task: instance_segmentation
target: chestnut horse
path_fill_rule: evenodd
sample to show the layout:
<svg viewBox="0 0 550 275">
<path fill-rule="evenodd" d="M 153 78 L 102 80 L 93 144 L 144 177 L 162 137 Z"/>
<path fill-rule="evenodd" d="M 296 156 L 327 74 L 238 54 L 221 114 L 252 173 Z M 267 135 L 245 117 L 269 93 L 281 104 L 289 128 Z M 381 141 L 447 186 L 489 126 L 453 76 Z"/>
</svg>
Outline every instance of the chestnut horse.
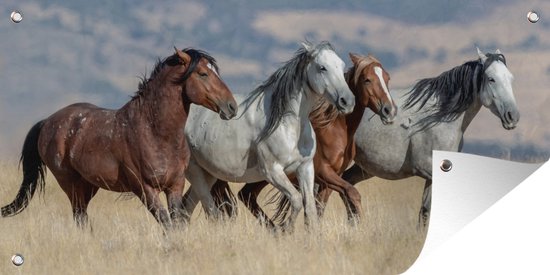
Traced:
<svg viewBox="0 0 550 275">
<path fill-rule="evenodd" d="M 104 109 L 87 103 L 77 103 L 66 107 L 34 125 L 29 132 L 24 142 L 21 158 L 24 176 L 20 189 L 14 201 L 0 210 L 3 217 L 16 215 L 26 208 L 37 188 L 43 190 L 45 183 L 45 168 L 48 167 L 71 202 L 74 220 L 79 227 L 87 225 L 87 205 L 100 188 L 117 192 L 132 192 L 139 197 L 160 224 L 165 228 L 183 222 L 183 205 L 181 199 L 185 182 L 184 171 L 188 165 L 190 154 L 184 134 L 184 128 L 191 103 L 202 105 L 216 112 L 225 120 L 236 116 L 237 105 L 229 89 L 219 77 L 215 60 L 205 52 L 193 49 L 177 50 L 163 61 L 158 61 L 149 79 L 144 79 L 132 99 L 119 110 Z M 159 197 L 160 191 L 166 194 L 169 212 L 163 206 Z"/>
<path fill-rule="evenodd" d="M 339 192 L 350 212 L 350 220 L 362 216 L 361 203 L 361 196 L 355 187 L 340 177 L 344 170 L 349 166 L 355 155 L 355 147 L 354 136 L 364 112 L 367 107 L 380 116 L 382 123 L 387 124 L 392 122 L 397 112 L 397 108 L 390 95 L 388 89 L 389 74 L 383 68 L 380 62 L 371 55 L 365 56 L 349 53 L 354 66 L 345 75 L 346 82 L 355 96 L 357 102 L 352 113 L 347 115 L 337 113 L 335 108 L 327 101 L 322 99 L 309 116 L 316 135 L 317 146 L 314 158 L 315 179 L 317 183 L 324 187 Z M 238 193 L 239 198 L 259 220 L 266 222 L 268 226 L 274 227 L 273 221 L 269 219 L 257 202 L 257 198 L 263 188 L 267 186 L 268 182 L 248 183 Z M 229 215 L 234 213 L 235 200 L 228 186 L 227 182 L 218 180 L 211 191 L 219 208 Z M 284 220 L 289 206 L 288 201 L 283 196 L 279 200 L 280 205 L 274 219 Z M 319 213 L 321 216 L 325 205 L 317 203 Z"/>
</svg>

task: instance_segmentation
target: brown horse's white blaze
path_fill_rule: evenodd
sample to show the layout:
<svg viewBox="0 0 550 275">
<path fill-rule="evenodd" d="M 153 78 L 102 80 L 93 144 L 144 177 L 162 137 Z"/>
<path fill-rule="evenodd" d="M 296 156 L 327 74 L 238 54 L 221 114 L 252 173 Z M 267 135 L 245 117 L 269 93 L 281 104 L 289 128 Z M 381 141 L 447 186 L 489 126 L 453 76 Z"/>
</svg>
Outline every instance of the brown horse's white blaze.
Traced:
<svg viewBox="0 0 550 275">
<path fill-rule="evenodd" d="M 368 89 L 369 95 L 368 97 L 360 97 L 359 100 L 363 100 L 363 105 L 366 106 L 379 115 L 381 120 L 384 124 L 388 124 L 392 123 L 397 112 L 397 107 L 393 101 L 389 92 L 387 84 L 389 82 L 390 78 L 389 74 L 384 70 L 380 62 L 376 58 L 371 55 L 363 56 L 358 54 L 350 53 L 350 58 L 354 64 L 356 74 L 349 76 L 351 77 L 348 81 L 348 85 L 357 87 L 357 89 Z"/>
<path fill-rule="evenodd" d="M 382 88 L 386 96 L 386 102 L 391 102 L 390 106 L 387 106 L 387 104 L 383 104 L 380 115 L 386 117 L 386 120 L 383 120 L 383 122 L 390 123 L 392 123 L 395 116 L 397 112 L 397 108 L 394 103 L 388 89 L 386 82 L 387 82 L 384 78 L 384 70 L 379 66 L 375 66 L 374 69 L 375 74 L 376 74 L 379 79 Z"/>
</svg>

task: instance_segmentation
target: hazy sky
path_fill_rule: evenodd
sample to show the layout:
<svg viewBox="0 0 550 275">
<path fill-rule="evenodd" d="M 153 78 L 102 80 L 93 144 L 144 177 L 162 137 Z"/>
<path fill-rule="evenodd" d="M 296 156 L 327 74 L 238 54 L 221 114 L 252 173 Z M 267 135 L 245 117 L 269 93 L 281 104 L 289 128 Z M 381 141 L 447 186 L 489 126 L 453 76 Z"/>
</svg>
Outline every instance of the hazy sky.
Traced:
<svg viewBox="0 0 550 275">
<path fill-rule="evenodd" d="M 550 109 L 546 107 L 550 102 L 546 87 L 550 86 L 550 21 L 543 17 L 535 25 L 526 20 L 526 13 L 533 8 L 542 14 L 550 14 L 550 5 L 539 1 L 441 1 L 433 0 L 411 1 L 299 1 L 232 1 L 215 1 L 94 1 L 3 1 L 0 10 L 4 18 L 0 22 L 0 107 L 0 154 L 8 158 L 17 158 L 25 135 L 32 124 L 70 103 L 85 101 L 111 108 L 121 107 L 136 90 L 139 77 L 150 71 L 157 59 L 171 54 L 174 45 L 182 48 L 191 46 L 206 50 L 219 60 L 222 76 L 234 92 L 246 93 L 263 80 L 293 54 L 302 39 L 330 40 L 348 65 L 347 52 L 371 53 L 378 57 L 392 76 L 390 87 L 406 86 L 421 78 L 433 76 L 476 57 L 475 46 L 491 52 L 499 47 L 507 57 L 510 70 L 515 76 L 514 89 L 523 118 L 515 131 L 503 131 L 497 118 L 484 109 L 467 133 L 467 140 L 511 145 L 529 144 L 542 148 L 550 148 Z M 9 18 L 11 10 L 21 9 L 23 21 L 15 25 Z"/>
</svg>

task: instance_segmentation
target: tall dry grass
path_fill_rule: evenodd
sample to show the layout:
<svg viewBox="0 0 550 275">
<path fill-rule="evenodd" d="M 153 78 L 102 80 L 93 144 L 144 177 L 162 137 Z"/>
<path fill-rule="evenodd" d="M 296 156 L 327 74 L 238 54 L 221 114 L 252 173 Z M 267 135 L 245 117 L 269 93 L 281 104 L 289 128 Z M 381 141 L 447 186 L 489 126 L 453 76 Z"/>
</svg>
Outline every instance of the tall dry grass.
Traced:
<svg viewBox="0 0 550 275">
<path fill-rule="evenodd" d="M 302 218 L 293 234 L 275 235 L 260 226 L 240 203 L 238 217 L 232 220 L 217 222 L 206 220 L 203 211 L 196 211 L 190 224 L 186 229 L 164 235 L 160 227 L 137 199 L 121 199 L 119 194 L 103 190 L 91 201 L 89 213 L 93 230 L 81 231 L 73 224 L 69 200 L 49 173 L 44 198 L 36 196 L 24 212 L 14 217 L 0 219 L 0 273 L 5 274 L 396 274 L 404 271 L 414 262 L 420 251 L 425 235 L 417 231 L 416 224 L 422 189 L 422 181 L 417 178 L 394 182 L 374 179 L 360 183 L 358 187 L 363 196 L 364 222 L 354 227 L 347 225 L 344 206 L 337 195 L 332 196 L 319 230 L 309 232 L 305 230 Z M 20 185 L 21 173 L 14 162 L 1 162 L 0 167 L 2 182 L 0 186 L 0 204 L 4 205 L 12 201 Z M 25 258 L 25 263 L 17 268 L 9 260 L 14 253 L 21 253 Z M 234 190 L 238 190 L 241 184 L 233 184 Z"/>
</svg>

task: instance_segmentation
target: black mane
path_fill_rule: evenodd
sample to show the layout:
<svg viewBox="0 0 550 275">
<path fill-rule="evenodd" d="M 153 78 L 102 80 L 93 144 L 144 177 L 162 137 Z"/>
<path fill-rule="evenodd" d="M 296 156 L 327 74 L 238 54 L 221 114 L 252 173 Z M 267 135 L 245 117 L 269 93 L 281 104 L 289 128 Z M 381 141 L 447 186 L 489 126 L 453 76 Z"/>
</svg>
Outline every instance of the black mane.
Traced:
<svg viewBox="0 0 550 275">
<path fill-rule="evenodd" d="M 300 86 L 307 85 L 306 67 L 312 59 L 312 55 L 316 55 L 320 51 L 326 49 L 334 50 L 329 42 L 322 42 L 309 53 L 305 47 L 301 47 L 295 54 L 293 58 L 286 62 L 282 67 L 278 69 L 265 81 L 248 95 L 246 99 L 243 103 L 246 107 L 245 111 L 249 108 L 251 103 L 262 95 L 267 91 L 272 91 L 272 100 L 265 128 L 263 129 L 258 138 L 259 142 L 273 133 L 280 123 L 282 118 L 288 111 L 288 105 L 293 95 L 301 91 Z"/>
<path fill-rule="evenodd" d="M 140 98 L 148 88 L 149 83 L 156 78 L 161 71 L 167 66 L 175 66 L 180 64 L 179 57 L 175 54 L 174 54 L 162 60 L 158 59 L 148 79 L 145 76 L 141 77 L 141 81 L 138 86 L 138 90 L 131 99 Z M 188 69 L 181 76 L 177 77 L 176 84 L 183 84 L 191 74 L 196 68 L 201 58 L 207 59 L 210 64 L 212 64 L 217 72 L 219 71 L 216 61 L 211 55 L 204 51 L 191 48 L 187 48 L 182 51 L 191 56 L 191 62 Z"/>
<path fill-rule="evenodd" d="M 428 110 L 429 114 L 414 124 L 420 126 L 418 132 L 432 127 L 442 122 L 450 122 L 455 120 L 470 107 L 481 88 L 487 80 L 484 72 L 494 61 L 500 61 L 506 65 L 505 57 L 501 54 L 486 54 L 487 58 L 483 64 L 480 60 L 471 61 L 467 62 L 448 71 L 442 73 L 436 77 L 423 79 L 417 82 L 411 91 L 407 93 L 408 97 L 404 105 L 405 110 L 420 104 L 416 110 L 421 110 L 432 97 L 435 100 L 434 111 Z"/>
</svg>

